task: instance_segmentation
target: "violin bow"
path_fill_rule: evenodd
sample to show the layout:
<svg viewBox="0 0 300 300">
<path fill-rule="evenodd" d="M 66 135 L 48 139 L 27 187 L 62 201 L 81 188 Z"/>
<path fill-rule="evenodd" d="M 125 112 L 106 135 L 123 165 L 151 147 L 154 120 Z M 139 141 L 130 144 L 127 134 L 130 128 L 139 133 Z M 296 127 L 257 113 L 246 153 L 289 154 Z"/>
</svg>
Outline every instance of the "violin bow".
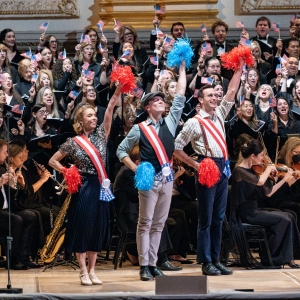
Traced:
<svg viewBox="0 0 300 300">
<path fill-rule="evenodd" d="M 268 154 L 267 149 L 263 140 L 263 138 L 261 132 L 258 132 L 258 138 L 262 145 L 263 145 L 265 152 L 265 154 L 268 158 L 271 163 L 271 160 Z"/>
<path fill-rule="evenodd" d="M 276 153 L 275 160 L 275 164 L 277 164 L 278 157 L 279 151 L 280 137 L 279 135 L 277 138 Z"/>
</svg>

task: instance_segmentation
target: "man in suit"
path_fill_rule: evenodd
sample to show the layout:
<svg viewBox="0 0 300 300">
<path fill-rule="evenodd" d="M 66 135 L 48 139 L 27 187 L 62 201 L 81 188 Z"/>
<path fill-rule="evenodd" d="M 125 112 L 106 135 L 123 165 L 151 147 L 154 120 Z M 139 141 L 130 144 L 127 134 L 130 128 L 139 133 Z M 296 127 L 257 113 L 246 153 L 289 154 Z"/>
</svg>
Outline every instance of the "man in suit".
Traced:
<svg viewBox="0 0 300 300">
<path fill-rule="evenodd" d="M 267 62 L 272 63 L 272 57 L 276 55 L 277 50 L 276 43 L 277 43 L 277 39 L 273 37 L 269 36 L 269 34 L 271 27 L 271 23 L 270 21 L 267 17 L 263 16 L 261 17 L 257 18 L 255 28 L 256 26 L 256 36 L 251 38 L 252 41 L 256 41 L 258 42 L 261 49 L 262 54 L 261 58 L 264 60 L 269 61 Z M 242 33 L 246 33 L 245 29 Z"/>
</svg>

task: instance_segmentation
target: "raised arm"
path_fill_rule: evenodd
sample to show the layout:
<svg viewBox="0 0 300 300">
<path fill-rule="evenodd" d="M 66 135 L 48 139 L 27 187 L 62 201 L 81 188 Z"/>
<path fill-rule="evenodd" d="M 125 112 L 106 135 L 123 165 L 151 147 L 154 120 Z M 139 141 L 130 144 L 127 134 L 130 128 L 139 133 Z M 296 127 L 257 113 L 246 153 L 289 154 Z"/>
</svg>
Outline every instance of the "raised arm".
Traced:
<svg viewBox="0 0 300 300">
<path fill-rule="evenodd" d="M 121 87 L 122 86 L 118 85 L 113 95 L 108 104 L 104 117 L 103 125 L 105 133 L 105 134 L 107 140 L 110 133 L 113 112 L 116 105 L 121 106 Z"/>
<path fill-rule="evenodd" d="M 180 66 L 179 71 L 179 76 L 176 89 L 176 94 L 183 96 L 185 95 L 187 79 L 186 78 L 186 64 L 184 60 Z"/>
<path fill-rule="evenodd" d="M 234 101 L 236 93 L 237 93 L 239 87 L 243 69 L 243 67 L 245 63 L 243 59 L 240 59 L 240 63 L 238 69 L 235 71 L 233 76 L 229 83 L 227 92 L 225 98 L 227 102 L 231 102 Z"/>
</svg>

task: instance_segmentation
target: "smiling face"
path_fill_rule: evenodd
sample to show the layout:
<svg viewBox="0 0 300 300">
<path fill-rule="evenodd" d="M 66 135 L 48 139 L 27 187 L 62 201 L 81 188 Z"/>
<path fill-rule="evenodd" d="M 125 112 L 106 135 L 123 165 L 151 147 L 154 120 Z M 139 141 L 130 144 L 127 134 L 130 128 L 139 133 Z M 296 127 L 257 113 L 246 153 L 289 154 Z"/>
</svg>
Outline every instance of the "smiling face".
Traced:
<svg viewBox="0 0 300 300">
<path fill-rule="evenodd" d="M 293 76 L 295 76 L 298 71 L 298 59 L 295 57 L 289 57 L 288 61 L 285 66 L 288 72 L 288 75 Z"/>
<path fill-rule="evenodd" d="M 217 98 L 218 104 L 219 106 L 221 101 L 222 101 L 224 93 L 222 85 L 219 85 L 219 84 L 215 86 L 214 89 L 217 93 Z"/>
<path fill-rule="evenodd" d="M 262 20 L 258 22 L 256 28 L 257 35 L 260 37 L 265 37 L 269 34 L 270 30 L 270 28 L 268 22 L 266 20 Z"/>
<path fill-rule="evenodd" d="M 15 46 L 15 35 L 13 31 L 9 31 L 11 32 L 7 32 L 6 34 L 3 42 L 7 47 L 12 48 Z"/>
<path fill-rule="evenodd" d="M 284 99 L 280 99 L 280 97 L 277 101 L 277 109 L 278 113 L 281 118 L 287 116 L 289 111 L 289 107 L 287 101 Z"/>
<path fill-rule="evenodd" d="M 240 109 L 241 109 L 242 119 L 243 117 L 246 121 L 250 121 L 253 115 L 253 113 L 254 111 L 252 102 L 248 100 L 245 100 L 243 104 Z"/>
<path fill-rule="evenodd" d="M 56 38 L 54 37 L 56 36 L 50 36 L 49 43 L 50 51 L 52 52 L 56 52 L 57 50 L 58 42 Z"/>
<path fill-rule="evenodd" d="M 215 30 L 214 35 L 213 33 L 216 42 L 219 44 L 224 43 L 225 40 L 227 35 L 225 26 L 220 25 L 216 27 Z"/>
<path fill-rule="evenodd" d="M 54 99 L 53 97 L 53 93 L 51 89 L 50 88 L 46 88 L 44 91 L 42 98 L 42 103 L 49 107 L 51 107 L 53 104 Z"/>
<path fill-rule="evenodd" d="M 92 85 L 88 85 L 87 87 L 86 85 L 86 97 L 87 101 L 95 101 L 96 99 L 96 93 L 95 89 Z"/>
<path fill-rule="evenodd" d="M 258 80 L 258 75 L 256 71 L 255 70 L 251 70 L 248 72 L 247 81 L 249 83 L 250 87 L 255 88 L 257 84 Z"/>
<path fill-rule="evenodd" d="M 299 55 L 299 41 L 290 41 L 290 42 L 287 48 L 286 47 L 286 51 L 289 55 L 287 56 L 291 57 L 294 57 L 298 59 Z"/>
<path fill-rule="evenodd" d="M 158 96 L 156 96 L 152 98 L 145 107 L 149 114 L 160 113 L 164 113 L 165 111 L 165 103 L 162 97 Z"/>
<path fill-rule="evenodd" d="M 173 26 L 171 34 L 172 34 L 172 35 L 175 39 L 180 38 L 184 35 L 185 35 L 185 30 L 183 26 L 181 25 L 177 25 Z"/>
<path fill-rule="evenodd" d="M 50 66 L 52 59 L 52 54 L 50 50 L 51 49 L 45 48 L 41 51 L 42 61 L 43 62 L 45 66 Z"/>
<path fill-rule="evenodd" d="M 81 122 L 82 122 L 83 129 L 86 131 L 90 131 L 96 128 L 97 124 L 97 119 L 95 110 L 91 108 L 86 108 L 83 113 Z"/>
<path fill-rule="evenodd" d="M 218 94 L 214 89 L 212 86 L 211 88 L 207 88 L 203 90 L 203 98 L 199 97 L 198 100 L 199 101 L 201 105 L 201 109 L 210 114 L 210 113 L 214 113 L 213 112 L 217 106 L 218 100 Z"/>
</svg>

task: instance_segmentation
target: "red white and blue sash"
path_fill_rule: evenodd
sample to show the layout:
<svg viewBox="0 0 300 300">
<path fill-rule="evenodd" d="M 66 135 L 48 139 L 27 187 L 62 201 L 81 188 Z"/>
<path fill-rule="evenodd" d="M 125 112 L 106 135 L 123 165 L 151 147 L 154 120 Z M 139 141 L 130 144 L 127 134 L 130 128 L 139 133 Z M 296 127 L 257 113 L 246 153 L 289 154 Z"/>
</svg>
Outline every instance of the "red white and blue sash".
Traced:
<svg viewBox="0 0 300 300">
<path fill-rule="evenodd" d="M 205 131 L 206 130 L 207 130 L 218 145 L 222 152 L 224 157 L 225 163 L 225 168 L 223 172 L 227 177 L 231 177 L 230 164 L 228 154 L 227 145 L 223 134 L 222 134 L 211 120 L 207 118 L 202 118 L 200 114 L 197 114 L 194 118 L 198 120 L 199 123 L 203 125 Z M 225 131 L 222 123 L 220 119 L 218 117 L 218 120 L 221 124 L 224 133 L 225 135 Z"/>
<path fill-rule="evenodd" d="M 140 129 L 144 134 L 150 143 L 154 151 L 161 166 L 162 169 L 156 176 L 164 175 L 166 182 L 174 181 L 174 177 L 172 169 L 172 161 L 169 160 L 164 146 L 161 140 L 152 125 L 148 126 L 148 125 L 145 121 L 138 124 Z"/>
<path fill-rule="evenodd" d="M 73 139 L 86 153 L 89 157 L 97 171 L 99 181 L 101 186 L 100 191 L 100 200 L 106 201 L 110 201 L 114 199 L 115 198 L 111 191 L 110 186 L 110 180 L 109 180 L 104 166 L 103 161 L 99 152 L 97 149 L 90 141 L 86 136 L 82 135 L 73 138 Z"/>
</svg>

